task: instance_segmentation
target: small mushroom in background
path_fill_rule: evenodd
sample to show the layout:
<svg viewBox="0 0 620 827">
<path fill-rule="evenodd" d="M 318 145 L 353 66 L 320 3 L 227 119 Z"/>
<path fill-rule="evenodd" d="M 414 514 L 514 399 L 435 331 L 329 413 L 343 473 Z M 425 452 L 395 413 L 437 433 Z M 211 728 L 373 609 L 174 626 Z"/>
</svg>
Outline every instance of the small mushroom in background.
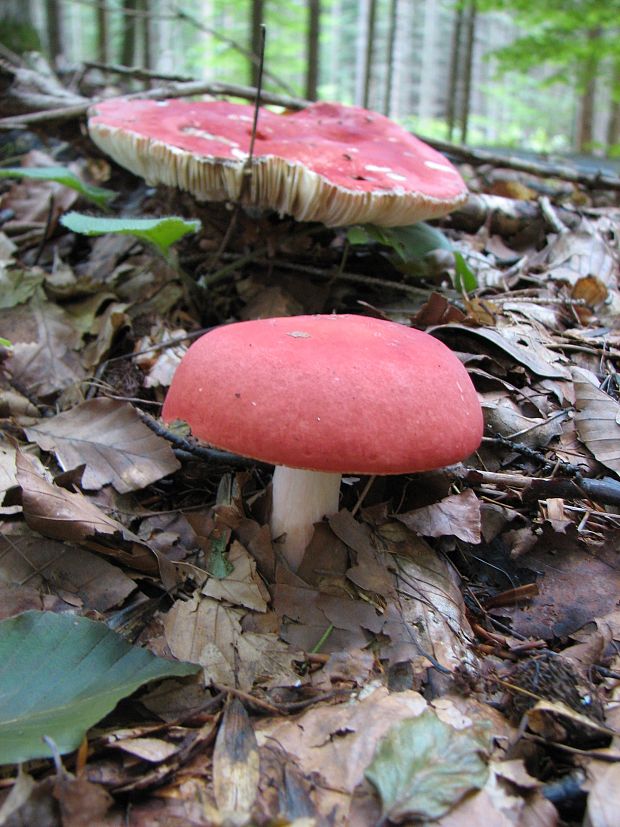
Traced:
<svg viewBox="0 0 620 827">
<path fill-rule="evenodd" d="M 123 167 L 144 178 L 150 184 L 161 183 L 191 192 L 200 201 L 240 200 L 259 208 L 268 208 L 301 221 L 317 221 L 333 227 L 367 222 L 380 226 L 402 226 L 445 215 L 465 201 L 467 189 L 457 170 L 445 157 L 383 115 L 357 107 L 319 101 L 296 113 L 282 115 L 261 107 L 253 152 L 249 187 L 241 188 L 251 140 L 254 109 L 251 105 L 217 101 L 194 102 L 174 99 L 161 101 L 117 98 L 98 103 L 89 111 L 88 132 L 96 145 Z"/>
<path fill-rule="evenodd" d="M 467 371 L 454 353 L 433 336 L 396 323 L 355 315 L 316 315 L 255 320 L 219 327 L 202 336 L 188 350 L 174 376 L 162 410 L 163 421 L 186 420 L 195 436 L 214 446 L 275 465 L 271 526 L 273 539 L 283 537 L 281 548 L 292 571 L 298 568 L 312 536 L 314 523 L 338 510 L 341 473 L 390 475 L 434 469 L 459 461 L 475 451 L 482 439 L 483 423 L 480 403 Z"/>
</svg>

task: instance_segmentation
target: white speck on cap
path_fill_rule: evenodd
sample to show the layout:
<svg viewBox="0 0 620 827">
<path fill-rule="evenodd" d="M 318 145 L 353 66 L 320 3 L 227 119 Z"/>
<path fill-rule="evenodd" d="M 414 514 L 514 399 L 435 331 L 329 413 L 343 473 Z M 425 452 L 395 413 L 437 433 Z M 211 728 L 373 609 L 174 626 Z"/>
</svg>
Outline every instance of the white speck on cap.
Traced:
<svg viewBox="0 0 620 827">
<path fill-rule="evenodd" d="M 432 161 L 427 160 L 424 162 L 427 167 L 441 171 L 459 174 L 453 167 Z"/>
</svg>

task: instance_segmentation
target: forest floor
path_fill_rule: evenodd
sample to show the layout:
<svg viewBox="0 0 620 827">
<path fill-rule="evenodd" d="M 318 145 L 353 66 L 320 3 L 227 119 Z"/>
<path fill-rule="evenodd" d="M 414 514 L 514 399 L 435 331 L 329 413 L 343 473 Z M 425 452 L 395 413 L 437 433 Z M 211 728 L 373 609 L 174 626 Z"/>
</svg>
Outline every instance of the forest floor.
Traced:
<svg viewBox="0 0 620 827">
<path fill-rule="evenodd" d="M 617 194 L 485 165 L 460 167 L 472 193 L 468 204 L 437 224 L 445 248 L 431 251 L 417 237 L 404 248 L 337 230 L 195 200 L 164 188 L 153 189 L 103 158 L 73 122 L 54 135 L 10 132 L 3 145 L 4 165 L 72 167 L 81 177 L 119 192 L 111 214 L 135 217 L 179 215 L 202 222 L 200 231 L 178 242 L 172 263 L 133 235 L 109 234 L 92 239 L 68 231 L 59 221 L 66 211 L 97 212 L 74 190 L 54 181 L 6 179 L 0 183 L 0 334 L 5 339 L 0 374 L 2 519 L 0 582 L 0 825 L 299 825 L 416 823 L 534 827 L 563 824 L 617 827 L 620 804 L 620 570 L 620 221 Z M 363 313 L 429 331 L 460 355 L 477 388 L 486 418 L 481 450 L 461 464 L 434 473 L 345 481 L 341 512 L 320 525 L 298 573 L 282 565 L 266 524 L 271 468 L 210 450 L 164 427 L 157 417 L 175 369 L 192 338 L 227 321 L 319 312 Z M 141 668 L 163 671 L 117 676 L 116 667 L 146 650 L 158 656 Z M 456 290 L 454 250 L 461 254 L 470 283 Z M 178 266 L 206 288 L 190 296 Z M 106 651 L 89 636 L 111 634 Z M 170 660 L 198 665 L 174 670 Z"/>
</svg>

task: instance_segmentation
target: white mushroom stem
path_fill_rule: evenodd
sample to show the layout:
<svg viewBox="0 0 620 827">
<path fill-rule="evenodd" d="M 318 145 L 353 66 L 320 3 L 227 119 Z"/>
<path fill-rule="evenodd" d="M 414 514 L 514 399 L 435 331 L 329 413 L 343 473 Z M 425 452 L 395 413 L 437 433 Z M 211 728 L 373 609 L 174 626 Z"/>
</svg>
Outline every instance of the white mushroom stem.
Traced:
<svg viewBox="0 0 620 827">
<path fill-rule="evenodd" d="M 284 535 L 281 547 L 291 569 L 295 572 L 299 567 L 314 531 L 314 524 L 326 516 L 330 516 L 338 511 L 341 474 L 312 471 L 281 466 L 276 466 L 273 478 L 271 529 L 274 540 Z"/>
</svg>

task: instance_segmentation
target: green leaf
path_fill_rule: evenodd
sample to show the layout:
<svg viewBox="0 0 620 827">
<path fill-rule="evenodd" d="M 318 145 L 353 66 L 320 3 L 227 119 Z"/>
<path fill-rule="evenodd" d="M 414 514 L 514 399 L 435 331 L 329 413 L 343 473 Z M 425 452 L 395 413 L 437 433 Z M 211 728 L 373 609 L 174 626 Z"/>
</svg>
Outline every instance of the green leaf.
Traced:
<svg viewBox="0 0 620 827">
<path fill-rule="evenodd" d="M 460 252 L 454 251 L 455 271 L 455 288 L 461 292 L 469 293 L 476 289 L 478 285 L 476 277 L 472 270 L 468 266 L 463 256 Z"/>
<path fill-rule="evenodd" d="M 76 191 L 85 198 L 102 208 L 106 207 L 117 195 L 116 191 L 87 184 L 69 169 L 62 167 L 29 167 L 9 168 L 0 168 L 0 178 L 23 178 L 34 180 L 54 181 Z"/>
<path fill-rule="evenodd" d="M 437 819 L 446 813 L 469 791 L 484 787 L 488 774 L 488 769 L 480 754 L 486 747 L 479 735 L 473 733 L 472 728 L 457 730 L 439 720 L 433 712 L 427 710 L 418 717 L 404 720 L 391 728 L 379 744 L 372 762 L 365 773 L 366 777 L 376 788 L 381 798 L 384 818 L 397 823 L 411 820 L 430 821 Z"/>
<path fill-rule="evenodd" d="M 5 348 L 12 348 L 12 344 L 11 341 L 3 337 L 0 337 L 0 346 L 4 347 Z"/>
<path fill-rule="evenodd" d="M 347 241 L 352 245 L 362 245 L 367 244 L 374 240 L 362 225 L 355 225 L 348 228 L 347 233 Z"/>
<path fill-rule="evenodd" d="M 128 643 L 104 624 L 83 617 L 45 612 L 29 611 L 0 623 L 0 764 L 21 762 L 35 758 L 51 756 L 51 751 L 43 739 L 47 735 L 62 754 L 77 749 L 88 729 L 111 711 L 121 699 L 127 697 L 146 682 L 171 676 L 186 676 L 198 672 L 200 667 L 192 664 L 169 661 Z"/>
<path fill-rule="evenodd" d="M 71 211 L 61 218 L 61 223 L 72 231 L 89 236 L 97 236 L 111 233 L 115 233 L 135 236 L 154 245 L 165 257 L 171 245 L 187 234 L 200 231 L 201 222 L 197 220 L 187 220 L 181 217 L 173 216 L 158 218 L 108 218 L 91 216 Z"/>
<path fill-rule="evenodd" d="M 452 250 L 452 246 L 449 240 L 440 230 L 422 221 L 416 224 L 400 227 L 379 227 L 372 225 L 355 226 L 349 229 L 347 237 L 350 244 L 367 244 L 371 242 L 375 242 L 392 249 L 403 262 L 409 262 L 413 260 L 420 259 L 429 252 L 438 249 Z"/>
<path fill-rule="evenodd" d="M 207 556 L 206 569 L 211 576 L 217 579 L 224 579 L 232 573 L 234 568 L 228 558 L 227 549 L 228 536 L 218 528 L 215 528 L 211 534 L 209 540 L 209 550 Z"/>
</svg>

